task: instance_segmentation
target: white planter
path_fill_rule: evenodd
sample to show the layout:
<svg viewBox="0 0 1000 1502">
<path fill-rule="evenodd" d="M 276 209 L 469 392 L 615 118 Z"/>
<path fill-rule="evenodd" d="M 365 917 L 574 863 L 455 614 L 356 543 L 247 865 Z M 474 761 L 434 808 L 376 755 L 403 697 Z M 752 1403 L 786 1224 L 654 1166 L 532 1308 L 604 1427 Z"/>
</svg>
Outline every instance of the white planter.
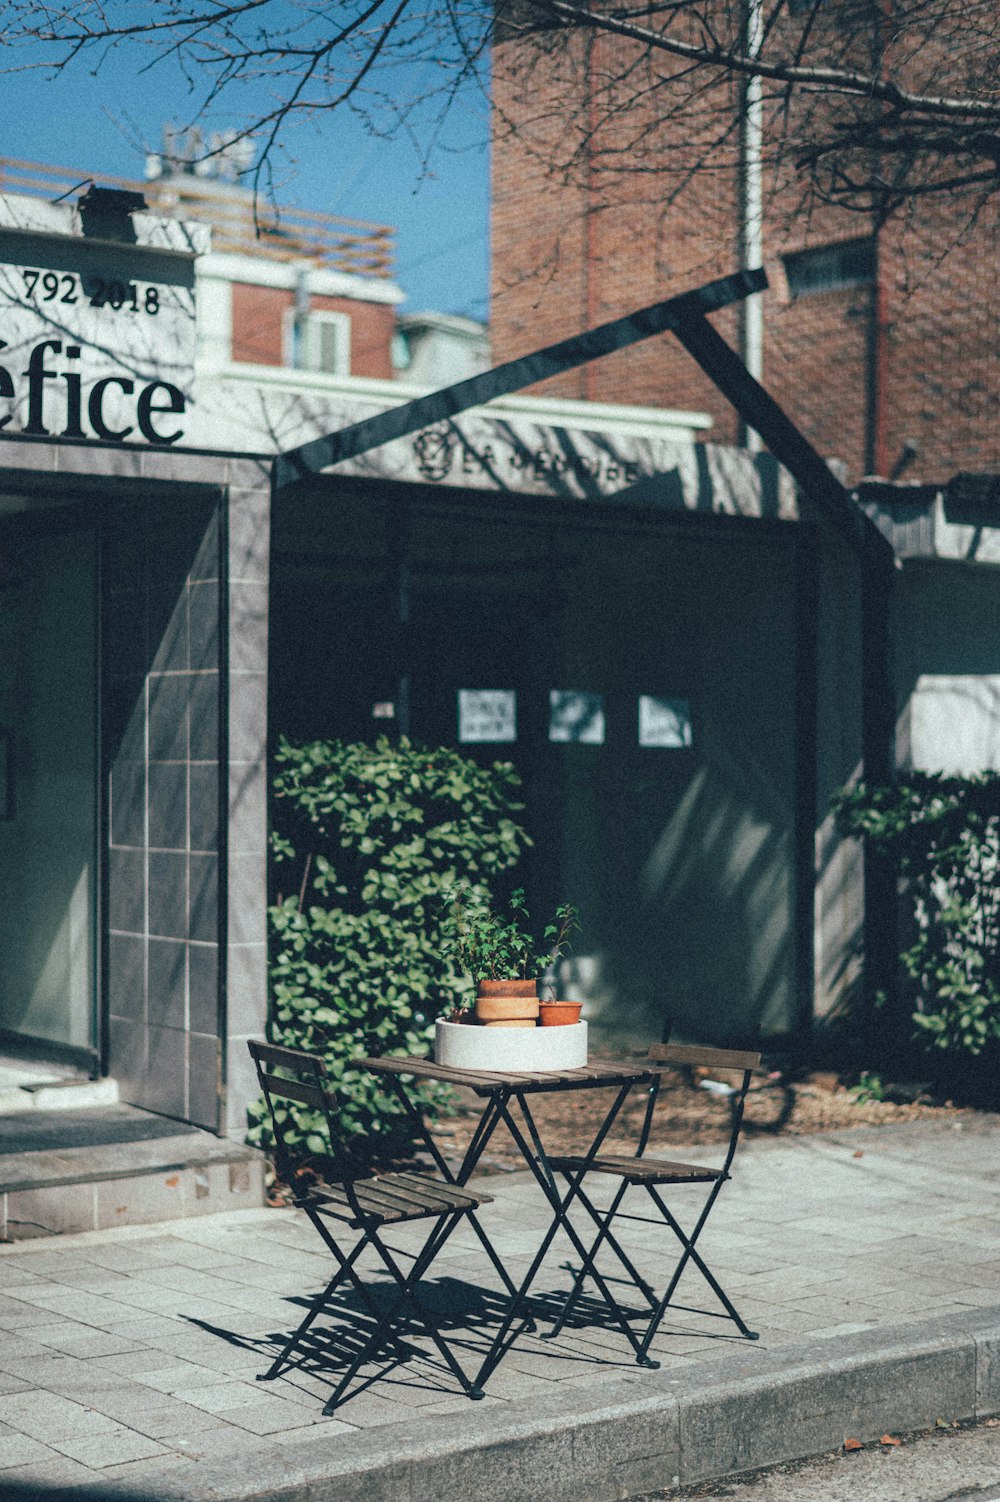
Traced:
<svg viewBox="0 0 1000 1502">
<path fill-rule="evenodd" d="M 563 1026 L 524 1028 L 495 1028 L 438 1021 L 436 1025 L 435 1062 L 456 1068 L 503 1072 L 542 1072 L 584 1067 L 587 1063 L 587 1025 L 584 1021 Z"/>
</svg>

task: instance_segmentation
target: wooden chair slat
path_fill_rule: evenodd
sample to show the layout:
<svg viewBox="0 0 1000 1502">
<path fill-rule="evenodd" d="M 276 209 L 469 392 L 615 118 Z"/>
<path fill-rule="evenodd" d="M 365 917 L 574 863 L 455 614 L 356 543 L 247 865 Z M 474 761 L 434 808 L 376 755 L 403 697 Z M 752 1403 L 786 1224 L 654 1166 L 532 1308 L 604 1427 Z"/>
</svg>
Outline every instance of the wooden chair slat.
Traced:
<svg viewBox="0 0 1000 1502">
<path fill-rule="evenodd" d="M 325 1062 L 317 1056 L 282 1046 L 252 1040 L 247 1044 L 253 1058 L 272 1066 L 279 1066 L 295 1069 L 312 1074 L 327 1075 Z"/>
<path fill-rule="evenodd" d="M 601 1155 L 590 1164 L 588 1171 L 612 1174 L 634 1182 L 712 1182 L 726 1176 L 723 1171 L 702 1166 L 628 1155 Z M 565 1156 L 550 1159 L 552 1167 L 559 1171 L 577 1171 L 585 1165 L 586 1160 L 582 1157 Z"/>
<path fill-rule="evenodd" d="M 654 1043 L 649 1048 L 649 1059 L 680 1065 L 759 1072 L 761 1057 L 759 1052 L 710 1048 L 693 1045 L 686 1045 Z"/>
<path fill-rule="evenodd" d="M 324 1110 L 327 1104 L 327 1098 L 323 1089 L 319 1086 L 310 1085 L 262 1072 L 261 1079 L 264 1086 L 271 1096 L 290 1099 L 315 1109 Z"/>
<path fill-rule="evenodd" d="M 407 1214 L 415 1208 L 415 1201 L 413 1195 L 406 1195 L 382 1187 L 379 1181 L 366 1179 L 357 1181 L 353 1186 L 358 1202 L 367 1211 L 372 1211 L 389 1219 L 395 1219 L 401 1214 Z"/>
<path fill-rule="evenodd" d="M 403 1173 L 393 1175 L 393 1180 L 419 1188 L 420 1192 L 429 1199 L 442 1204 L 451 1209 L 467 1206 L 475 1207 L 484 1204 L 493 1202 L 493 1196 L 472 1193 L 455 1185 L 435 1184 L 426 1183 L 415 1176 Z"/>
</svg>

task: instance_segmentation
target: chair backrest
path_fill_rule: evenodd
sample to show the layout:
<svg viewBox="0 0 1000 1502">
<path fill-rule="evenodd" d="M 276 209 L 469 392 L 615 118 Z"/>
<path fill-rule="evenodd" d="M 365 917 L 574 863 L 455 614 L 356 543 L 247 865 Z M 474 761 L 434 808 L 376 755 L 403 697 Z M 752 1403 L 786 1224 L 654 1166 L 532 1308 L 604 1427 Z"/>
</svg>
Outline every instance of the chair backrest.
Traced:
<svg viewBox="0 0 1000 1502">
<path fill-rule="evenodd" d="M 679 1067 L 700 1067 L 741 1071 L 759 1072 L 761 1067 L 761 1056 L 759 1052 L 702 1047 L 698 1045 L 685 1045 L 662 1042 L 651 1044 L 647 1056 L 654 1061 L 674 1063 Z"/>
<path fill-rule="evenodd" d="M 320 1113 L 325 1121 L 329 1142 L 329 1159 L 336 1166 L 341 1156 L 334 1114 L 335 1097 L 329 1084 L 324 1061 L 313 1055 L 280 1046 L 248 1040 L 248 1048 L 256 1067 L 258 1078 L 270 1116 L 274 1133 L 277 1174 L 286 1182 L 292 1184 L 296 1160 L 304 1155 L 288 1141 L 286 1130 L 290 1123 L 286 1112 L 281 1109 L 280 1102 L 291 1101 Z M 341 1165 L 345 1177 L 348 1171 Z M 328 1177 L 341 1176 L 336 1172 Z"/>
<path fill-rule="evenodd" d="M 746 1096 L 753 1074 L 761 1072 L 761 1056 L 759 1052 L 657 1042 L 651 1045 L 648 1054 L 649 1060 L 683 1069 L 704 1068 L 714 1070 L 742 1072 L 742 1081 L 728 1098 L 731 1112 L 731 1132 L 723 1171 L 728 1172 L 735 1153 L 740 1133 Z M 659 1087 L 659 1077 L 652 1086 L 637 1151 L 642 1155 L 647 1144 Z"/>
</svg>

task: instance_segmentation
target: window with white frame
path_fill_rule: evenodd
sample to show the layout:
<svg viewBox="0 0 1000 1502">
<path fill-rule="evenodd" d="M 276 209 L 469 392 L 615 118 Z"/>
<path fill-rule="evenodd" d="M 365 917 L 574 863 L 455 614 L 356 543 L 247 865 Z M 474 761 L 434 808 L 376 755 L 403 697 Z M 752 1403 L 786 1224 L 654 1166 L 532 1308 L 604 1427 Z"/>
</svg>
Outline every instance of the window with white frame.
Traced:
<svg viewBox="0 0 1000 1502">
<path fill-rule="evenodd" d="M 310 311 L 306 314 L 290 318 L 288 329 L 288 363 L 298 368 L 338 375 L 350 375 L 350 349 L 351 321 L 348 314 L 332 311 Z"/>
</svg>

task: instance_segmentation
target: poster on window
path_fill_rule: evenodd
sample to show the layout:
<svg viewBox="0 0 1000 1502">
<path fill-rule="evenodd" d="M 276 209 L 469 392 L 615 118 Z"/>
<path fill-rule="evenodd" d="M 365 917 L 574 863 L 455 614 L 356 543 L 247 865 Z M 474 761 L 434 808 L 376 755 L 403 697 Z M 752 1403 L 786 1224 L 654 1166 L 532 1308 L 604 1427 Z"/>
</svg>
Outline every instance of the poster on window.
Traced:
<svg viewBox="0 0 1000 1502">
<path fill-rule="evenodd" d="M 690 701 L 686 699 L 665 698 L 643 695 L 638 698 L 638 737 L 640 746 L 682 749 L 692 746 Z"/>
<path fill-rule="evenodd" d="M 458 693 L 458 739 L 460 744 L 489 744 L 512 743 L 517 740 L 516 707 L 516 692 L 509 690 L 460 689 Z"/>
<path fill-rule="evenodd" d="M 585 691 L 551 690 L 550 697 L 549 741 L 561 743 L 605 744 L 605 719 L 603 694 Z"/>
</svg>

